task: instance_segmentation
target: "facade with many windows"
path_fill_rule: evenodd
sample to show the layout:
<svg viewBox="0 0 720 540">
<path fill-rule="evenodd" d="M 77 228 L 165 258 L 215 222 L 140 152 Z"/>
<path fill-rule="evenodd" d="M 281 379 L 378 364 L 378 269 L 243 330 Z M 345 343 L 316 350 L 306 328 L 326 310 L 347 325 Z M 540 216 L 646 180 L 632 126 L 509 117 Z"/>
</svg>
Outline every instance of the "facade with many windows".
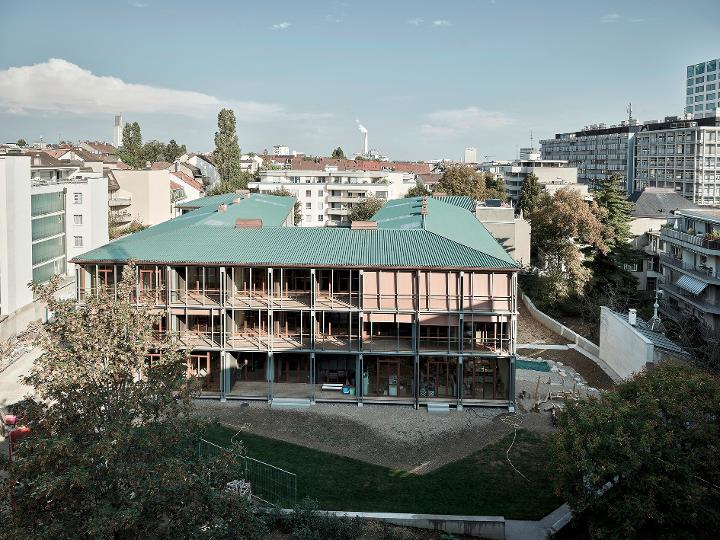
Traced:
<svg viewBox="0 0 720 540">
<path fill-rule="evenodd" d="M 634 154 L 635 169 L 634 190 L 639 192 L 645 187 L 673 189 L 679 194 L 698 205 L 715 206 L 720 205 L 720 120 L 713 117 L 698 119 L 681 119 L 674 117 L 668 117 L 662 122 L 645 123 L 635 137 Z"/>
<path fill-rule="evenodd" d="M 686 94 L 685 113 L 692 114 L 694 118 L 715 117 L 720 106 L 720 92 L 718 76 L 720 76 L 720 59 L 713 59 L 693 65 L 686 66 Z"/>
<path fill-rule="evenodd" d="M 431 198 L 392 199 L 368 222 L 356 222 L 352 228 L 286 227 L 293 212 L 294 198 L 237 194 L 218 206 L 200 206 L 170 221 L 126 237 L 76 258 L 79 301 L 105 287 L 113 288 L 129 258 L 137 261 L 135 302 L 151 303 L 162 315 L 156 331 L 170 334 L 188 353 L 188 375 L 199 379 L 204 397 L 302 402 L 401 403 L 417 406 L 429 404 L 514 406 L 515 355 L 517 314 L 517 265 L 467 209 Z"/>
</svg>

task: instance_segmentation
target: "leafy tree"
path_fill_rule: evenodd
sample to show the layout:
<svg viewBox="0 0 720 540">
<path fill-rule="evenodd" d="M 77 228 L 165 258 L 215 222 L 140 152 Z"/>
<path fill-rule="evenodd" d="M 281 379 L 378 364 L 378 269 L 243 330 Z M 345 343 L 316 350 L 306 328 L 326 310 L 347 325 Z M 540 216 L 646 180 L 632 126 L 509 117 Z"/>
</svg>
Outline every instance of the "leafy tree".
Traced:
<svg viewBox="0 0 720 540">
<path fill-rule="evenodd" d="M 484 200 L 486 192 L 486 183 L 484 175 L 467 166 L 459 165 L 454 165 L 447 168 L 443 174 L 435 189 L 436 192 L 442 192 L 448 195 L 459 195 L 468 196 L 476 200 Z"/>
<path fill-rule="evenodd" d="M 538 179 L 536 175 L 531 173 L 525 179 L 522 186 L 518 201 L 518 209 L 521 210 L 525 218 L 530 219 L 533 213 L 539 206 L 541 198 L 541 189 L 538 183 Z"/>
<path fill-rule="evenodd" d="M 244 190 L 248 188 L 248 183 L 254 179 L 252 173 L 245 171 L 241 171 L 239 175 L 229 180 L 222 180 L 215 185 L 208 193 L 208 195 L 218 195 L 226 193 L 233 193 L 239 190 Z"/>
<path fill-rule="evenodd" d="M 16 145 L 22 147 L 26 147 L 27 145 L 27 143 L 25 139 L 21 138 L 19 140 L 18 138 Z"/>
<path fill-rule="evenodd" d="M 146 143 L 142 146 L 141 154 L 142 158 L 141 160 L 143 165 L 148 162 L 151 163 L 168 161 L 166 154 L 166 145 L 159 141 L 153 140 Z"/>
<path fill-rule="evenodd" d="M 163 538 L 258 537 L 262 529 L 245 501 L 222 494 L 226 482 L 242 477 L 239 451 L 199 462 L 196 444 L 208 426 L 191 416 L 191 384 L 185 379 L 187 354 L 176 349 L 169 337 L 154 335 L 154 325 L 160 316 L 147 307 L 135 307 L 129 302 L 135 295 L 135 266 L 127 265 L 117 286 L 117 295 L 102 286 L 80 306 L 73 301 L 55 299 L 59 279 L 53 279 L 49 286 L 35 286 L 35 293 L 46 302 L 55 317 L 40 333 L 37 345 L 46 351 L 35 363 L 25 381 L 34 387 L 35 396 L 23 402 L 21 412 L 32 433 L 20 442 L 3 485 L 5 495 L 13 498 L 13 508 L 2 505 L 3 532 L 9 538 Z M 154 351 L 159 355 L 148 360 L 148 350 Z"/>
<path fill-rule="evenodd" d="M 234 112 L 230 109 L 222 109 L 218 115 L 218 130 L 215 134 L 215 141 L 216 149 L 214 154 L 216 167 L 222 181 L 227 181 L 235 180 L 241 176 L 241 154 L 236 131 L 236 121 Z"/>
<path fill-rule="evenodd" d="M 505 184 L 503 178 L 488 172 L 483 173 L 486 189 L 485 194 L 485 199 L 499 199 L 503 202 L 508 200 Z"/>
<path fill-rule="evenodd" d="M 302 212 L 300 203 L 294 194 L 284 188 L 279 188 L 274 191 L 272 195 L 280 196 L 284 196 L 293 197 L 297 199 L 294 205 L 294 225 L 298 226 L 302 219 Z"/>
<path fill-rule="evenodd" d="M 720 443 L 720 380 L 686 364 L 665 363 L 620 385 L 600 398 L 566 402 L 566 408 L 559 421 L 560 431 L 556 439 L 557 489 L 575 512 L 588 523 L 592 538 L 646 538 L 650 539 L 691 538 L 712 538 L 720 528 Z"/>
<path fill-rule="evenodd" d="M 371 219 L 373 215 L 381 209 L 384 204 L 384 200 L 374 197 L 370 197 L 362 200 L 357 203 L 353 203 L 351 210 L 350 217 L 350 221 L 366 221 Z"/>
<path fill-rule="evenodd" d="M 341 159 L 345 159 L 345 155 L 341 147 L 337 147 L 337 148 L 333 150 L 331 154 L 332 158 Z"/>
<path fill-rule="evenodd" d="M 600 181 L 598 188 L 593 193 L 595 202 L 607 212 L 602 222 L 606 226 L 609 234 L 608 243 L 611 248 L 625 246 L 631 237 L 630 227 L 631 213 L 635 205 L 628 198 L 622 184 L 623 180 L 618 174 L 613 175 Z"/>
<path fill-rule="evenodd" d="M 605 212 L 593 202 L 587 203 L 576 190 L 565 188 L 556 192 L 553 196 L 543 192 L 539 206 L 532 214 L 531 246 L 535 256 L 542 258 L 546 279 L 554 296 L 559 297 L 582 294 L 585 286 L 591 278 L 591 273 L 585 264 L 585 255 L 581 248 L 585 248 L 607 254 L 608 247 L 604 240 L 605 228 L 601 222 Z"/>
<path fill-rule="evenodd" d="M 178 145 L 174 139 L 171 139 L 165 147 L 164 152 L 166 160 L 170 162 L 174 162 L 181 156 L 187 152 L 186 145 Z"/>
<path fill-rule="evenodd" d="M 427 189 L 423 183 L 418 179 L 415 187 L 411 188 L 405 196 L 405 198 L 410 198 L 431 195 L 431 191 Z"/>
<path fill-rule="evenodd" d="M 118 151 L 119 158 L 125 163 L 133 167 L 139 167 L 144 164 L 142 148 L 142 139 L 140 125 L 136 122 L 131 123 L 126 123 L 123 128 L 122 139 L 122 144 Z"/>
</svg>

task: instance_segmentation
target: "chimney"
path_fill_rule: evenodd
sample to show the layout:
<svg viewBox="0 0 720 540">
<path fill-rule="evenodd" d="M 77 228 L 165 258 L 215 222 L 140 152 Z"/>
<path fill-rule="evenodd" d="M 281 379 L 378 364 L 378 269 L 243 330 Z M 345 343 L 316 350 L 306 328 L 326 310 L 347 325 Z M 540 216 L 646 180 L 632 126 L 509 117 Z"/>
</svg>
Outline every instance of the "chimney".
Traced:
<svg viewBox="0 0 720 540">
<path fill-rule="evenodd" d="M 377 222 L 373 221 L 361 221 L 359 220 L 351 222 L 351 230 L 373 230 L 377 229 Z"/>
<path fill-rule="evenodd" d="M 174 170 L 175 172 L 179 172 L 180 161 L 178 160 L 177 159 L 174 163 Z"/>
<path fill-rule="evenodd" d="M 422 199 L 422 204 L 420 214 L 424 216 L 428 214 L 427 203 L 427 196 L 423 196 Z"/>
<path fill-rule="evenodd" d="M 364 136 L 364 155 L 367 156 L 368 154 L 368 133 L 369 132 L 365 131 Z"/>
<path fill-rule="evenodd" d="M 218 212 L 222 213 L 226 212 L 227 208 L 227 206 L 225 203 L 221 203 L 218 208 Z"/>
<path fill-rule="evenodd" d="M 151 163 L 150 161 L 146 161 L 145 167 L 147 168 L 145 169 L 150 169 L 151 167 Z"/>
<path fill-rule="evenodd" d="M 262 219 L 237 219 L 235 223 L 235 228 L 238 229 L 252 228 L 253 229 L 259 229 L 263 227 L 263 223 Z"/>
<path fill-rule="evenodd" d="M 239 204 L 241 201 L 242 200 L 241 197 L 237 197 L 233 199 L 232 204 Z"/>
<path fill-rule="evenodd" d="M 637 322 L 637 310 L 633 308 L 632 308 L 630 309 L 629 310 L 628 317 L 628 321 L 632 326 L 636 326 Z"/>
</svg>

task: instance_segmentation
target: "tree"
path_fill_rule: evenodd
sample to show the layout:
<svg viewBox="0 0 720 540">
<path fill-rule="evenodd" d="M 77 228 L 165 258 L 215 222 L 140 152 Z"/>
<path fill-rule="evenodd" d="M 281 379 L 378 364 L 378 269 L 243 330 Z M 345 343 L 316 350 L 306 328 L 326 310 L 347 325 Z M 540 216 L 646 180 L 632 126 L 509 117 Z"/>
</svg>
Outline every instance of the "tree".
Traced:
<svg viewBox="0 0 720 540">
<path fill-rule="evenodd" d="M 371 219 L 373 215 L 381 209 L 385 200 L 373 197 L 369 197 L 361 200 L 357 203 L 354 203 L 351 209 L 350 217 L 350 221 L 366 221 Z"/>
<path fill-rule="evenodd" d="M 186 145 L 178 145 L 174 139 L 171 139 L 165 147 L 164 152 L 166 160 L 170 162 L 174 162 L 180 157 L 187 152 Z"/>
<path fill-rule="evenodd" d="M 630 239 L 631 235 L 630 229 L 631 213 L 635 205 L 628 200 L 626 192 L 622 185 L 623 178 L 616 174 L 599 181 L 599 187 L 593 193 L 595 202 L 606 211 L 603 223 L 611 235 L 608 239 L 608 245 L 612 248 L 625 246 Z"/>
<path fill-rule="evenodd" d="M 337 147 L 337 148 L 333 150 L 331 154 L 332 158 L 341 159 L 345 159 L 345 155 L 341 147 Z"/>
<path fill-rule="evenodd" d="M 55 298 L 59 280 L 55 277 L 48 286 L 35 286 L 35 290 L 55 316 L 42 330 L 37 343 L 45 352 L 35 363 L 25 381 L 34 387 L 35 396 L 23 402 L 21 412 L 32 433 L 19 443 L 2 488 L 14 502 L 12 510 L 2 505 L 3 532 L 9 538 L 170 538 L 185 537 L 208 538 L 208 526 L 221 537 L 258 537 L 262 529 L 245 501 L 222 494 L 226 482 L 242 477 L 241 453 L 233 452 L 199 462 L 196 442 L 209 426 L 191 416 L 191 393 L 194 385 L 186 379 L 186 353 L 178 350 L 168 336 L 155 336 L 154 327 L 160 316 L 147 307 L 136 307 L 129 301 L 135 297 L 136 271 L 132 263 L 124 269 L 115 294 L 101 284 L 96 294 L 87 296 L 84 306 Z M 157 353 L 149 360 L 148 351 Z"/>
<path fill-rule="evenodd" d="M 18 138 L 16 145 L 22 147 L 26 147 L 27 145 L 27 143 L 25 139 L 21 138 L 19 140 Z"/>
<path fill-rule="evenodd" d="M 720 528 L 720 433 L 717 420 L 720 416 L 720 380 L 687 364 L 665 363 L 618 386 L 598 399 L 587 399 L 576 402 L 568 401 L 559 421 L 560 430 L 555 443 L 557 471 L 557 490 L 580 518 L 587 521 L 592 538 L 712 538 Z"/>
<path fill-rule="evenodd" d="M 273 195 L 280 196 L 292 197 L 296 199 L 294 206 L 294 225 L 298 226 L 302 219 L 302 212 L 300 203 L 295 196 L 291 192 L 284 188 L 280 188 L 273 191 Z"/>
<path fill-rule="evenodd" d="M 227 180 L 222 180 L 215 185 L 208 193 L 208 195 L 218 195 L 228 193 L 233 193 L 239 190 L 244 190 L 248 188 L 248 183 L 254 179 L 252 173 L 245 171 L 241 171 L 239 175 L 234 178 Z"/>
<path fill-rule="evenodd" d="M 541 189 L 538 183 L 538 179 L 535 174 L 531 173 L 524 179 L 519 198 L 517 207 L 523 214 L 525 218 L 530 219 L 533 213 L 537 208 L 540 202 L 541 196 Z"/>
<path fill-rule="evenodd" d="M 507 194 L 504 181 L 501 176 L 497 176 L 487 171 L 483 176 L 485 184 L 485 199 L 499 199 L 504 202 L 508 200 Z"/>
<path fill-rule="evenodd" d="M 421 180 L 417 180 L 416 185 L 408 191 L 404 198 L 410 198 L 431 195 L 431 191 L 425 187 Z"/>
<path fill-rule="evenodd" d="M 142 140 L 140 126 L 136 121 L 132 123 L 126 123 L 123 128 L 122 139 L 122 144 L 118 151 L 119 158 L 125 163 L 133 167 L 141 167 L 144 163 L 142 153 Z"/>
<path fill-rule="evenodd" d="M 542 258 L 545 275 L 551 295 L 560 298 L 570 295 L 581 295 L 591 276 L 591 272 L 585 265 L 585 255 L 581 248 L 607 253 L 608 247 L 604 240 L 605 228 L 601 222 L 605 212 L 593 202 L 587 203 L 578 192 L 570 188 L 564 188 L 551 195 L 543 193 L 538 207 L 532 214 L 531 246 L 536 257 Z"/>
<path fill-rule="evenodd" d="M 159 141 L 153 140 L 143 144 L 141 151 L 141 166 L 147 163 L 162 162 L 168 161 L 166 154 L 166 145 Z"/>
<path fill-rule="evenodd" d="M 221 180 L 226 181 L 234 180 L 240 177 L 241 173 L 241 163 L 240 165 L 241 154 L 236 131 L 236 121 L 234 113 L 231 109 L 222 109 L 218 115 L 218 130 L 215 134 L 215 141 L 216 149 L 214 154 L 216 167 L 220 176 Z"/>
<path fill-rule="evenodd" d="M 442 192 L 448 195 L 459 195 L 468 196 L 476 200 L 484 200 L 486 191 L 484 175 L 467 166 L 459 165 L 455 165 L 447 168 L 443 174 L 435 189 L 436 192 Z"/>
</svg>

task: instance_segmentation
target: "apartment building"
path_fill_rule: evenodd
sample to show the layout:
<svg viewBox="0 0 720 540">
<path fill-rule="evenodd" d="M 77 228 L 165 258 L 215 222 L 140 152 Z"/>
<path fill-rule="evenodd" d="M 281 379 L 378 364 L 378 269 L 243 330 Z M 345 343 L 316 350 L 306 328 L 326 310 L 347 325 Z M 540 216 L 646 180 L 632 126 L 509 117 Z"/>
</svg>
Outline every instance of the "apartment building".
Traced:
<svg viewBox="0 0 720 540">
<path fill-rule="evenodd" d="M 270 194 L 280 189 L 286 190 L 296 197 L 301 206 L 302 216 L 300 226 L 338 226 L 349 225 L 349 217 L 353 206 L 364 199 L 372 197 L 386 200 L 403 197 L 412 188 L 416 186 L 415 176 L 411 173 L 388 171 L 340 171 L 331 166 L 321 170 L 272 170 L 260 171 L 259 180 L 249 183 L 249 189 L 262 193 Z"/>
<path fill-rule="evenodd" d="M 682 119 L 675 117 L 666 117 L 663 122 L 645 122 L 635 136 L 634 151 L 634 191 L 640 191 L 645 187 L 670 188 L 694 203 L 700 205 L 716 206 L 720 204 L 720 118 L 712 117 L 696 119 Z"/>
<path fill-rule="evenodd" d="M 514 207 L 499 200 L 487 200 L 478 203 L 473 209 L 475 216 L 506 251 L 521 267 L 528 266 L 530 262 L 531 248 L 531 224 L 521 215 L 516 215 Z"/>
<path fill-rule="evenodd" d="M 633 166 L 633 138 L 640 128 L 634 119 L 630 122 L 624 121 L 619 124 L 608 127 L 604 124 L 594 124 L 576 132 L 557 133 L 554 138 L 541 141 L 541 156 L 543 160 L 560 160 L 567 161 L 571 167 L 577 167 L 577 182 L 588 184 L 591 190 L 595 188 L 601 180 L 608 178 L 613 174 L 619 174 L 628 184 L 628 193 L 632 192 Z"/>
<path fill-rule="evenodd" d="M 18 154 L 0 154 L 0 260 L 0 337 L 6 338 L 25 327 L 30 321 L 40 317 L 38 307 L 33 304 L 33 295 L 27 283 L 48 281 L 54 275 L 74 275 L 74 268 L 68 259 L 108 242 L 107 181 L 101 174 L 80 170 L 42 154 Z"/>
<path fill-rule="evenodd" d="M 695 317 L 714 330 L 720 330 L 720 209 L 686 209 L 675 211 L 672 225 L 660 229 L 659 260 L 662 277 L 658 287 L 666 293 L 661 308 L 666 315 L 678 320 L 688 316 Z"/>
<path fill-rule="evenodd" d="M 686 67 L 686 97 L 685 110 L 686 114 L 692 114 L 694 118 L 716 117 L 717 112 L 720 107 L 720 93 L 718 89 L 718 75 L 720 75 L 720 59 L 714 59 L 692 65 Z"/>
<path fill-rule="evenodd" d="M 126 224 L 133 221 L 148 225 L 154 225 L 169 220 L 176 215 L 176 204 L 199 197 L 200 191 L 189 185 L 193 180 L 165 169 L 145 169 L 143 170 L 114 170 L 108 172 L 110 193 L 109 202 L 111 219 L 116 226 Z"/>
<path fill-rule="evenodd" d="M 506 191 L 510 199 L 517 203 L 521 190 L 526 178 L 533 173 L 537 177 L 539 186 L 552 194 L 559 189 L 566 187 L 570 187 L 581 192 L 583 196 L 588 196 L 588 186 L 583 184 L 577 184 L 578 169 L 570 166 L 566 160 L 552 160 L 530 159 L 507 162 L 491 162 L 483 163 L 480 167 L 480 171 L 489 172 L 495 174 L 504 180 Z"/>
<path fill-rule="evenodd" d="M 79 301 L 97 292 L 99 287 L 113 287 L 129 258 L 138 262 L 135 301 L 152 303 L 163 315 L 156 331 L 168 333 L 189 352 L 188 375 L 199 379 L 203 396 L 211 398 L 302 402 L 392 403 L 446 407 L 472 405 L 514 406 L 515 355 L 517 316 L 517 265 L 468 210 L 435 199 L 413 198 L 389 201 L 369 222 L 356 222 L 352 228 L 290 227 L 295 199 L 253 193 L 248 196 L 236 193 L 232 202 L 198 207 L 176 218 L 77 257 Z"/>
</svg>

